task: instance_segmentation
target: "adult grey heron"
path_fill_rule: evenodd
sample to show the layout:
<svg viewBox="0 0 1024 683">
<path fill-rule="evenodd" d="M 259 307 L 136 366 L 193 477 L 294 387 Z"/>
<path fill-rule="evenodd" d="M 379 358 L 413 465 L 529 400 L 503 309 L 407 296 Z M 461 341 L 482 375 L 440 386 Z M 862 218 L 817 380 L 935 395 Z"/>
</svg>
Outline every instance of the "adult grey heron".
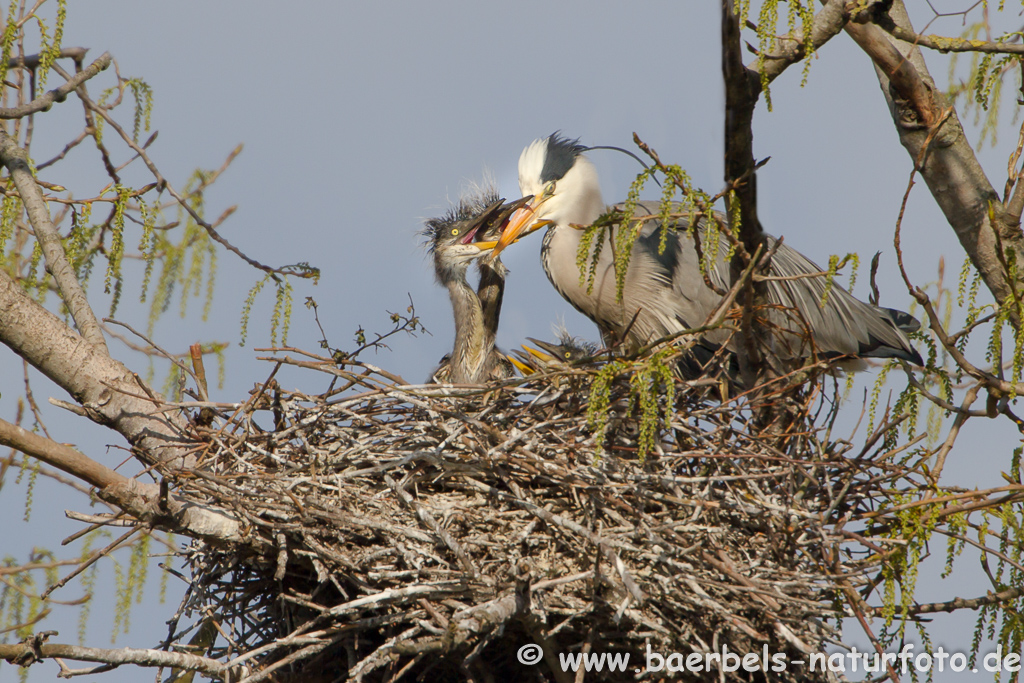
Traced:
<svg viewBox="0 0 1024 683">
<path fill-rule="evenodd" d="M 519 160 L 519 184 L 523 195 L 533 196 L 504 231 L 492 257 L 522 236 L 547 225 L 541 251 L 542 265 L 551 283 L 568 302 L 598 325 L 606 343 L 619 342 L 630 351 L 666 336 L 702 325 L 721 300 L 721 295 L 703 281 L 693 240 L 681 233 L 689 226 L 685 219 L 676 220 L 677 231 L 668 232 L 666 248 L 659 253 L 660 221 L 646 220 L 633 247 L 620 300 L 614 273 L 613 236 L 602 241 L 591 291 L 581 279 L 577 259 L 583 226 L 589 226 L 606 211 L 595 168 L 584 153 L 588 148 L 556 132 L 525 147 Z M 775 335 L 773 354 L 786 359 L 849 357 L 901 358 L 920 365 L 923 361 L 905 334 L 919 329 L 919 323 L 908 314 L 862 302 L 837 285 L 833 285 L 824 305 L 820 305 L 827 287 L 821 268 L 782 242 L 772 258 L 766 291 L 771 303 L 767 317 L 780 334 Z M 729 271 L 726 242 L 723 238 L 708 278 L 720 289 L 728 289 Z M 729 331 L 714 329 L 702 338 L 694 354 L 700 363 L 729 339 Z M 639 202 L 635 217 L 659 215 L 661 209 L 657 202 Z M 704 236 L 705 226 L 698 225 L 698 234 Z M 592 245 L 588 265 L 597 246 Z M 777 240 L 768 237 L 770 248 Z"/>
<path fill-rule="evenodd" d="M 481 275 L 478 290 L 474 291 L 467 281 L 467 270 L 472 263 L 491 251 L 513 212 L 529 200 L 506 203 L 491 189 L 463 199 L 444 216 L 426 221 L 424 233 L 428 238 L 427 245 L 434 258 L 435 272 L 438 282 L 448 289 L 453 309 L 455 324 L 454 348 L 433 374 L 435 381 L 475 384 L 492 379 L 510 377 L 513 372 L 512 365 L 506 356 L 494 347 L 507 270 L 498 258 L 480 266 Z"/>
</svg>

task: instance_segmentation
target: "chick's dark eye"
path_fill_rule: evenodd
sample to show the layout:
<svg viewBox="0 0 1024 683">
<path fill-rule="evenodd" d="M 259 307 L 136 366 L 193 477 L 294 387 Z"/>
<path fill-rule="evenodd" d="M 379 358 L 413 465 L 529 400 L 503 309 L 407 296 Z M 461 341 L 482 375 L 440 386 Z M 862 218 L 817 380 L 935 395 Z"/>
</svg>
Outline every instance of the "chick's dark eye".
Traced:
<svg viewBox="0 0 1024 683">
<path fill-rule="evenodd" d="M 460 232 L 457 228 L 453 228 L 450 233 L 454 236 L 458 236 Z"/>
<path fill-rule="evenodd" d="M 568 359 L 571 357 L 571 352 L 565 352 L 564 356 L 567 360 Z"/>
</svg>

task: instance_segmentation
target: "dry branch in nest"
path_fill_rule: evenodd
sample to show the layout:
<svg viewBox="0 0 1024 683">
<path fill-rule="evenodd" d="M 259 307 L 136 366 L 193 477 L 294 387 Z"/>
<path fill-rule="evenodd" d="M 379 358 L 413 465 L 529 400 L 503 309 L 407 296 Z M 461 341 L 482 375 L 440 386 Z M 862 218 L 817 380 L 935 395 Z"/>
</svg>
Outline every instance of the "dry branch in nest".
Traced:
<svg viewBox="0 0 1024 683">
<path fill-rule="evenodd" d="M 395 386 L 368 365 L 358 374 L 308 355 L 276 358 L 347 378 L 349 391 L 304 395 L 264 385 L 250 407 L 273 412 L 274 429 L 259 426 L 261 410 L 244 410 L 217 431 L 206 431 L 197 469 L 164 473 L 173 492 L 185 500 L 225 510 L 242 522 L 244 543 L 229 547 L 196 541 L 182 551 L 193 577 L 166 646 L 185 642 L 212 614 L 223 637 L 208 653 L 254 681 L 573 680 L 559 665 L 558 653 L 630 653 L 629 674 L 590 671 L 585 680 L 618 680 L 644 666 L 645 653 L 779 653 L 801 661 L 836 638 L 837 605 L 861 588 L 869 594 L 879 561 L 877 553 L 857 555 L 843 526 L 869 512 L 883 489 L 909 474 L 881 450 L 852 456 L 847 447 L 821 441 L 811 410 L 833 410 L 821 387 L 806 389 L 806 401 L 791 404 L 786 432 L 763 436 L 747 421 L 755 406 L 709 400 L 680 380 L 673 417 L 645 462 L 637 459 L 637 420 L 624 378 L 612 385 L 610 424 L 600 453 L 584 413 L 594 366 L 569 368 L 483 391 L 433 386 Z M 714 664 L 706 680 L 764 680 L 764 672 L 724 671 Z M 516 659 L 521 646 L 540 644 L 544 659 L 531 667 Z M 825 680 L 794 664 L 783 675 L 786 680 Z"/>
</svg>

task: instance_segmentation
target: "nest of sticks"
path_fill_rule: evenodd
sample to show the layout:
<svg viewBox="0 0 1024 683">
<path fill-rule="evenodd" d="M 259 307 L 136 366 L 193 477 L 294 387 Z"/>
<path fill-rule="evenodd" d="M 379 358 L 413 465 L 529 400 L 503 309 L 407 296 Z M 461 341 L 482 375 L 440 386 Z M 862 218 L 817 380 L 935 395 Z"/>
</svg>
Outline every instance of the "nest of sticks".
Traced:
<svg viewBox="0 0 1024 683">
<path fill-rule="evenodd" d="M 630 653 L 629 672 L 588 671 L 585 680 L 623 680 L 645 665 L 646 653 L 779 653 L 800 661 L 835 641 L 842 597 L 871 585 L 878 557 L 842 527 L 869 514 L 881 491 L 908 471 L 890 464 L 892 452 L 881 447 L 882 426 L 859 453 L 820 436 L 834 409 L 830 378 L 813 381 L 786 401 L 786 427 L 755 427 L 759 405 L 748 400 L 719 401 L 702 386 L 678 380 L 668 425 L 661 424 L 654 450 L 641 461 L 637 452 L 638 411 L 632 404 L 628 372 L 612 383 L 608 429 L 599 445 L 585 413 L 596 365 L 581 365 L 475 390 L 436 386 L 395 386 L 388 374 L 371 366 L 289 351 L 274 360 L 327 372 L 341 379 L 321 396 L 285 390 L 268 381 L 223 428 L 206 430 L 205 451 L 198 470 L 165 473 L 177 496 L 226 510 L 244 522 L 247 544 L 223 548 L 195 541 L 181 552 L 192 574 L 190 588 L 173 624 L 173 641 L 184 644 L 212 613 L 222 636 L 208 654 L 244 663 L 246 680 L 357 681 L 573 681 L 576 674 L 561 672 L 558 654 Z M 826 680 L 823 674 L 791 666 L 782 674 L 714 666 L 688 680 Z"/>
</svg>

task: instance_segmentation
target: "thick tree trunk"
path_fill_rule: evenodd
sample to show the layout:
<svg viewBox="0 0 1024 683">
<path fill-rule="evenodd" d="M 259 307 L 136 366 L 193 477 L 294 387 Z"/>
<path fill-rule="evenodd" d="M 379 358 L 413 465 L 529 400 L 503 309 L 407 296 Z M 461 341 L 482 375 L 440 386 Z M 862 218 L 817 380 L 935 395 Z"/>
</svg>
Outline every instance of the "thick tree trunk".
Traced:
<svg viewBox="0 0 1024 683">
<path fill-rule="evenodd" d="M 187 453 L 188 440 L 184 437 L 185 423 L 173 412 L 169 412 L 158 394 L 152 393 L 139 378 L 121 363 L 109 357 L 103 348 L 88 342 L 56 316 L 31 299 L 7 273 L 0 270 L 0 341 L 68 392 L 78 402 L 93 421 L 110 427 L 124 436 L 133 447 L 134 454 L 147 465 L 165 461 L 175 467 L 190 466 L 194 458 Z"/>
</svg>

